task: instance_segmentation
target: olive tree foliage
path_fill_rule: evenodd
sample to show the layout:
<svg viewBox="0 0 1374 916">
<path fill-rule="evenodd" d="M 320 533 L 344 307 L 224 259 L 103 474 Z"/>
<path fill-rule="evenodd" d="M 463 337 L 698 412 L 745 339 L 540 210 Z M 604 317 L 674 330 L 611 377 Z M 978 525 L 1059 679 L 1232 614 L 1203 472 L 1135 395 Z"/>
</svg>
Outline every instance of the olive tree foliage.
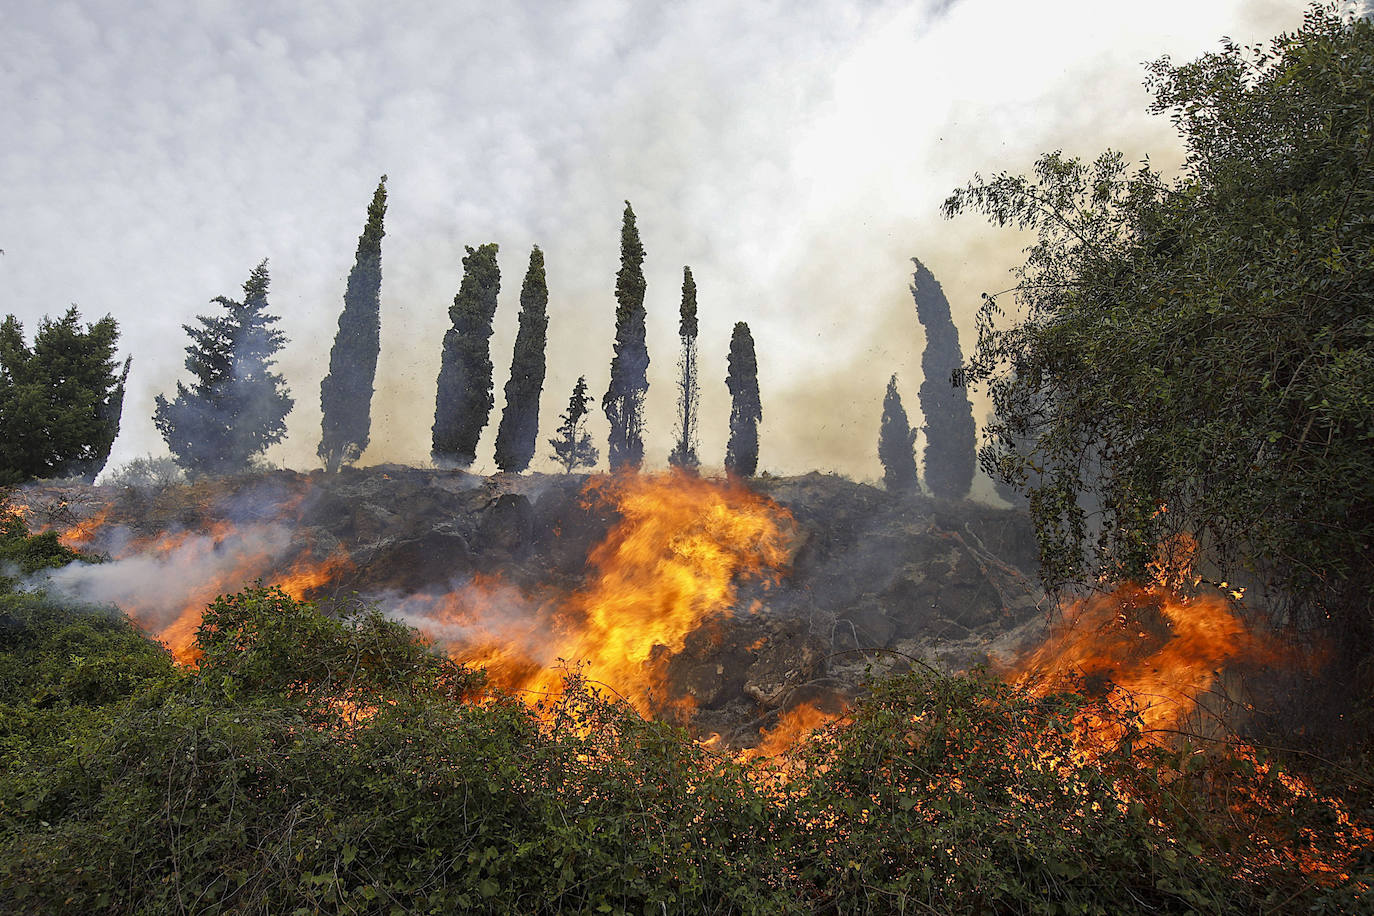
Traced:
<svg viewBox="0 0 1374 916">
<path fill-rule="evenodd" d="M 1041 546 L 1043 573 L 1049 584 L 1143 575 L 1158 546 L 1183 533 L 1194 536 L 1218 576 L 1244 574 L 1279 590 L 1299 620 L 1330 621 L 1349 647 L 1361 644 L 1371 632 L 1374 525 L 1374 25 L 1314 5 L 1300 30 L 1247 50 L 1231 43 L 1186 65 L 1160 59 L 1148 67 L 1153 113 L 1169 115 L 1188 150 L 1181 174 L 1168 180 L 1146 163 L 1135 168 L 1113 151 L 1089 163 L 1054 152 L 1040 157 L 1031 176 L 979 176 L 944 202 L 945 213 L 980 212 L 994 222 L 1036 232 L 1012 291 L 1016 320 L 1003 313 L 1004 296 L 986 296 L 979 317 L 979 345 L 964 369 L 967 381 L 987 386 L 996 411 L 979 458 L 986 472 L 1026 488 Z"/>
<path fill-rule="evenodd" d="M 322 435 L 317 452 L 330 474 L 357 461 L 367 447 L 370 437 L 370 409 L 380 344 L 381 241 L 385 234 L 383 225 L 386 208 L 386 176 L 382 175 L 368 209 L 366 223 L 358 241 L 354 265 L 349 275 L 335 339 L 331 351 L 329 372 L 321 384 Z"/>
</svg>

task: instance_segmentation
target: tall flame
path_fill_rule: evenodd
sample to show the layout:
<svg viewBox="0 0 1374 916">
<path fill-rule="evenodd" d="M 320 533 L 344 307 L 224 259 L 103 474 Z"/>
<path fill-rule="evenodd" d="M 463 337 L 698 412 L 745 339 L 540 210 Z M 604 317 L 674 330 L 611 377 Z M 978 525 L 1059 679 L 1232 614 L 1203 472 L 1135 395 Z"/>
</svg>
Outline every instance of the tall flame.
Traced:
<svg viewBox="0 0 1374 916">
<path fill-rule="evenodd" d="M 788 561 L 792 518 L 786 510 L 735 481 L 716 481 L 677 471 L 654 474 L 623 474 L 590 482 L 583 498 L 613 507 L 620 519 L 587 558 L 591 574 L 582 589 L 546 599 L 514 625 L 507 613 L 491 614 L 493 605 L 520 605 L 493 580 L 479 581 L 430 618 L 436 626 L 416 623 L 445 641 L 444 625 L 463 624 L 483 629 L 483 621 L 505 620 L 498 630 L 485 629 L 499 639 L 451 639 L 451 655 L 466 663 L 485 666 L 497 684 L 542 693 L 557 693 L 563 680 L 557 662 L 580 666 L 587 677 L 611 688 L 648 715 L 673 701 L 664 690 L 663 661 L 682 649 L 686 636 L 708 619 L 732 611 L 739 576 L 770 577 Z"/>
</svg>

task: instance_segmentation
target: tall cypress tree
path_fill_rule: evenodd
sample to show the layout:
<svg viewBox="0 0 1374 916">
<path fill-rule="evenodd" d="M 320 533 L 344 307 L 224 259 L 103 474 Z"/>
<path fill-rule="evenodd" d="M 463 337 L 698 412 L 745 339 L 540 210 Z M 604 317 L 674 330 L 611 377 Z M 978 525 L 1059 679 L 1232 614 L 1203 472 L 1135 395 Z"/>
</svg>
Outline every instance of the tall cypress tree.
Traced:
<svg viewBox="0 0 1374 916">
<path fill-rule="evenodd" d="M 744 322 L 737 322 L 734 327 L 728 356 L 726 385 L 732 397 L 732 406 L 730 418 L 730 433 L 725 461 L 726 470 L 732 475 L 751 476 L 756 472 L 758 458 L 758 439 L 757 424 L 763 418 L 757 378 L 757 365 L 754 344 L 748 325 Z"/>
<path fill-rule="evenodd" d="M 626 201 L 621 232 L 621 267 L 617 275 L 616 292 L 616 332 L 610 382 L 601 404 L 609 422 L 608 461 L 612 470 L 640 466 L 643 456 L 643 407 L 648 386 L 647 371 L 649 363 L 646 342 L 644 298 L 646 287 L 642 269 L 645 253 L 638 234 L 635 217 L 630 203 Z"/>
<path fill-rule="evenodd" d="M 505 404 L 495 444 L 495 462 L 502 471 L 519 473 L 527 469 L 535 453 L 540 399 L 546 368 L 545 351 L 548 320 L 546 311 L 548 299 L 543 253 L 536 245 L 532 250 L 520 297 L 519 327 L 514 347 L 510 375 L 505 387 Z"/>
<path fill-rule="evenodd" d="M 884 486 L 890 492 L 907 492 L 917 489 L 919 481 L 914 449 L 918 433 L 910 428 L 908 417 L 897 389 L 897 378 L 895 374 L 890 378 L 884 398 L 878 449 L 884 472 Z"/>
<path fill-rule="evenodd" d="M 130 360 L 126 359 L 121 372 L 114 356 L 118 335 L 116 320 L 108 316 L 82 329 L 78 309 L 74 305 L 56 322 L 45 317 L 40 323 L 31 348 L 24 343 L 22 326 L 12 314 L 0 325 L 0 487 L 35 478 L 78 476 L 93 479 L 105 464 L 118 432 Z"/>
<path fill-rule="evenodd" d="M 329 374 L 321 381 L 322 436 L 317 452 L 329 473 L 356 462 L 368 445 L 370 434 L 370 404 L 373 392 L 380 341 L 381 242 L 384 235 L 383 220 L 386 208 L 386 176 L 382 175 L 368 208 L 366 223 L 358 241 L 354 265 L 349 275 L 335 340 L 331 352 Z"/>
<path fill-rule="evenodd" d="M 445 333 L 441 366 L 437 382 L 435 423 L 432 428 L 432 457 L 437 465 L 467 468 L 475 460 L 477 444 L 493 404 L 493 368 L 489 352 L 489 343 L 500 284 L 500 275 L 496 260 L 498 245 L 489 242 L 477 248 L 467 247 L 467 256 L 463 259 L 464 273 L 459 290 L 449 311 L 452 327 Z"/>
<path fill-rule="evenodd" d="M 154 421 L 179 466 L 196 473 L 230 473 L 246 469 L 254 457 L 286 436 L 285 418 L 294 405 L 282 374 L 272 371 L 276 354 L 285 343 L 285 336 L 273 326 L 278 319 L 268 313 L 269 274 L 266 259 L 254 268 L 244 285 L 242 302 L 221 296 L 213 300 L 225 310 L 220 316 L 196 316 L 200 326 L 183 326 L 193 341 L 187 348 L 186 367 L 196 379 L 190 388 L 178 382 L 175 400 L 157 396 Z"/>
<path fill-rule="evenodd" d="M 699 400 L 696 341 L 698 333 L 696 287 L 690 267 L 685 266 L 681 300 L 679 334 L 682 348 L 679 360 L 678 402 L 680 419 L 678 439 L 668 459 L 672 465 L 687 469 L 696 468 L 699 464 L 696 448 L 697 407 Z"/>
<path fill-rule="evenodd" d="M 925 422 L 924 479 L 932 495 L 950 499 L 964 499 L 970 491 L 976 460 L 976 426 L 965 386 L 955 381 L 964 361 L 949 304 L 938 281 L 918 259 L 912 258 L 915 269 L 911 288 L 919 318 L 926 331 L 926 346 L 922 358 L 923 381 L 918 393 Z"/>
</svg>

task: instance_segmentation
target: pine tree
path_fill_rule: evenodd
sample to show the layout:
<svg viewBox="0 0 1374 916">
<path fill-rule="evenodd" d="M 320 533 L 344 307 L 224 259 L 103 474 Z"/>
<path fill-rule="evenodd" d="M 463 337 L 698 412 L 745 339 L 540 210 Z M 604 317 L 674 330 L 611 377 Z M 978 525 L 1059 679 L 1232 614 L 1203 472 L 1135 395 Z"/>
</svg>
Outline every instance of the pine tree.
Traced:
<svg viewBox="0 0 1374 916">
<path fill-rule="evenodd" d="M 322 436 L 317 452 L 328 472 L 333 473 L 341 466 L 356 462 L 368 445 L 370 434 L 370 408 L 380 343 L 381 242 L 384 235 L 383 220 L 386 208 L 386 176 L 382 175 L 368 209 L 366 223 L 358 241 L 355 262 L 348 279 L 336 335 L 331 352 L 329 372 L 321 384 Z"/>
<path fill-rule="evenodd" d="M 563 421 L 557 430 L 558 436 L 548 441 L 553 450 L 553 457 L 569 472 L 580 466 L 594 467 L 598 458 L 598 451 L 592 443 L 590 435 L 581 429 L 581 424 L 593 399 L 586 394 L 587 387 L 585 375 L 578 379 L 571 396 L 567 412 L 559 417 Z"/>
<path fill-rule="evenodd" d="M 727 387 L 732 397 L 732 408 L 730 418 L 730 433 L 725 461 L 726 470 L 733 475 L 752 476 L 757 468 L 758 456 L 758 440 L 757 423 L 763 419 L 757 377 L 757 365 L 753 339 L 746 323 L 739 322 L 734 325 L 728 357 Z"/>
<path fill-rule="evenodd" d="M 910 428 L 908 418 L 897 389 L 897 378 L 895 374 L 890 378 L 884 399 L 878 448 L 880 459 L 884 469 L 884 485 L 887 490 L 894 493 L 914 491 L 919 487 L 919 481 L 914 449 L 918 433 Z"/>
<path fill-rule="evenodd" d="M 285 336 L 273 326 L 278 319 L 268 313 L 269 270 L 265 259 L 252 272 L 243 285 L 243 302 L 221 296 L 213 300 L 225 310 L 221 315 L 197 316 L 198 326 L 183 326 L 193 342 L 188 346 L 185 364 L 196 380 L 190 388 L 178 381 L 175 400 L 157 396 L 154 421 L 178 464 L 191 473 L 230 473 L 247 469 L 252 459 L 285 436 L 285 418 L 294 405 L 281 374 L 272 371 L 274 356 L 285 343 Z"/>
<path fill-rule="evenodd" d="M 958 499 L 968 497 L 976 461 L 976 425 L 965 387 L 954 380 L 962 368 L 963 358 L 948 302 L 938 281 L 920 261 L 914 258 L 915 270 L 911 287 L 919 318 L 925 329 L 927 342 L 922 358 L 923 381 L 919 391 L 920 405 L 925 418 L 924 478 L 930 493 L 941 498 Z"/>
<path fill-rule="evenodd" d="M 31 348 L 24 343 L 22 326 L 12 314 L 0 326 L 0 486 L 30 479 L 75 476 L 93 479 L 104 466 L 118 431 L 130 360 L 126 359 L 121 372 L 114 357 L 118 334 L 116 321 L 108 316 L 82 329 L 78 310 L 74 305 L 59 320 L 42 319 Z"/>
<path fill-rule="evenodd" d="M 536 451 L 540 398 L 546 370 L 545 349 L 548 320 L 547 313 L 548 292 L 542 251 L 536 245 L 532 250 L 520 297 L 519 327 L 514 347 L 510 375 L 505 387 L 505 404 L 495 444 L 495 462 L 502 471 L 519 473 L 527 469 Z"/>
<path fill-rule="evenodd" d="M 690 267 L 684 266 L 679 332 L 682 348 L 679 362 L 678 401 L 680 422 L 678 440 L 668 459 L 673 466 L 694 470 L 699 464 L 696 448 L 697 409 L 699 400 L 696 341 L 698 331 L 697 316 L 696 287 Z"/>
<path fill-rule="evenodd" d="M 432 456 L 437 465 L 467 468 L 475 460 L 477 444 L 493 405 L 492 380 L 493 367 L 490 359 L 489 342 L 500 283 L 496 243 L 488 243 L 475 249 L 468 245 L 460 288 L 449 311 L 452 326 L 445 334 L 441 367 L 437 382 L 436 413 L 433 427 Z"/>
<path fill-rule="evenodd" d="M 645 253 L 638 235 L 634 212 L 626 200 L 621 235 L 621 267 L 617 275 L 616 294 L 616 332 L 610 382 L 601 404 L 611 428 L 608 443 L 608 461 L 612 470 L 641 465 L 643 456 L 643 407 L 648 386 L 647 373 L 649 362 L 646 343 L 644 297 L 646 288 L 642 268 Z"/>
</svg>

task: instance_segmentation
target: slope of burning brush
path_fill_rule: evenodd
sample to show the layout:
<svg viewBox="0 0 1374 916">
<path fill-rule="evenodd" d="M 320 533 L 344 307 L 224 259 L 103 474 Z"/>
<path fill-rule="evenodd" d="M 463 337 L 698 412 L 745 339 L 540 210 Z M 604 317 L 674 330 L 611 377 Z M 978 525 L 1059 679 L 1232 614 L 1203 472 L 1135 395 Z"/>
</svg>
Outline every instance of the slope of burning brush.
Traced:
<svg viewBox="0 0 1374 916">
<path fill-rule="evenodd" d="M 582 499 L 609 507 L 617 520 L 588 556 L 586 582 L 568 594 L 552 589 L 529 595 L 494 576 L 478 576 L 453 591 L 385 599 L 384 607 L 438 641 L 456 660 L 485 669 L 496 685 L 541 696 L 558 693 L 566 665 L 631 701 L 644 714 L 662 713 L 670 701 L 663 681 L 666 660 L 682 649 L 686 636 L 711 618 L 735 612 L 736 584 L 741 577 L 772 579 L 788 560 L 790 517 L 786 510 L 737 482 L 711 480 L 674 470 L 663 474 L 624 474 L 590 481 Z"/>
</svg>

